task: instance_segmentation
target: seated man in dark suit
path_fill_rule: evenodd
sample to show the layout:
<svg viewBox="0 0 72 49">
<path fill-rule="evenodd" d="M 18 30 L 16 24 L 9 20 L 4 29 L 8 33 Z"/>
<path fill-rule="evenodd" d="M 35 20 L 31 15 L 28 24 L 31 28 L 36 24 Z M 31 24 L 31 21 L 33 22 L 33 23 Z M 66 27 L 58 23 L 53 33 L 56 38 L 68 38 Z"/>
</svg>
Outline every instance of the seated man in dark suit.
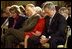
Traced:
<svg viewBox="0 0 72 49">
<path fill-rule="evenodd" d="M 13 5 L 12 5 L 10 9 L 9 10 L 11 14 L 11 17 L 9 19 L 9 26 L 7 27 L 17 29 L 22 28 L 23 21 L 24 22 L 27 18 L 25 15 L 23 16 L 20 15 L 21 13 L 20 9 L 17 7 Z"/>
<path fill-rule="evenodd" d="M 17 7 L 12 7 L 9 9 L 11 17 L 8 18 L 8 23 L 9 21 L 8 28 L 11 28 L 18 29 L 22 28 L 22 25 L 27 18 L 26 16 L 22 16 L 18 15 L 21 13 L 17 10 Z"/>
<path fill-rule="evenodd" d="M 50 44 L 50 48 L 57 48 L 57 45 L 60 44 L 64 44 L 65 40 L 65 34 L 66 22 L 65 18 L 63 16 L 56 12 L 55 5 L 51 2 L 45 2 L 44 6 L 43 7 L 44 12 L 48 15 L 44 18 L 46 19 L 46 23 L 45 30 L 43 34 L 46 36 L 45 40 L 40 39 L 40 43 L 44 43 L 49 42 Z"/>
</svg>

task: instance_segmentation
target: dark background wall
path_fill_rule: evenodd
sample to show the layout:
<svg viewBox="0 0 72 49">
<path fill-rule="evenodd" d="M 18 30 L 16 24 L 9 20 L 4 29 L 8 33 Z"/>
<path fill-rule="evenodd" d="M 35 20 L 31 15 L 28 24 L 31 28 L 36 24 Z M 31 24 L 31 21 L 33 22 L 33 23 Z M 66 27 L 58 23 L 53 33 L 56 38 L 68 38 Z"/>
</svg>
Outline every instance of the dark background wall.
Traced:
<svg viewBox="0 0 72 49">
<path fill-rule="evenodd" d="M 14 4 L 19 5 L 25 5 L 31 3 L 33 4 L 41 7 L 42 3 L 47 2 L 45 1 L 1 1 L 1 9 L 3 9 L 8 6 L 10 6 Z M 63 7 L 61 6 L 66 6 L 72 3 L 69 1 L 50 1 L 52 2 L 58 6 Z"/>
</svg>

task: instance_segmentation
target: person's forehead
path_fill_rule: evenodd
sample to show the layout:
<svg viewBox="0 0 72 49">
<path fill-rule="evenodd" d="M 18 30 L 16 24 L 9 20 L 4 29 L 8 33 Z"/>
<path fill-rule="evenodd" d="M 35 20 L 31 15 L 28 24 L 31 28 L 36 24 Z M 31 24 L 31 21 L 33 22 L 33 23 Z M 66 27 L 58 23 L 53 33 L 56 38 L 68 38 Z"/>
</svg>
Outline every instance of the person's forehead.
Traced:
<svg viewBox="0 0 72 49">
<path fill-rule="evenodd" d="M 15 13 L 14 9 L 12 12 L 11 10 L 11 13 Z"/>
<path fill-rule="evenodd" d="M 27 7 L 26 10 L 32 10 L 32 8 L 31 7 Z"/>
<path fill-rule="evenodd" d="M 45 10 L 49 10 L 51 9 L 45 8 L 43 9 Z"/>
</svg>

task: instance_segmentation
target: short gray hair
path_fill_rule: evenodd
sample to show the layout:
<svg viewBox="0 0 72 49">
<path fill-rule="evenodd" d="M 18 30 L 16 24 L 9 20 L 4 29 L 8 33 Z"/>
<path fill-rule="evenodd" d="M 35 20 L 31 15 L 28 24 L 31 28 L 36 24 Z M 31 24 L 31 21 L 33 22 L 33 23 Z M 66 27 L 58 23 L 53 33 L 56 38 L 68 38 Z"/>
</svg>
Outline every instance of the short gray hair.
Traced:
<svg viewBox="0 0 72 49">
<path fill-rule="evenodd" d="M 46 8 L 54 10 L 53 9 L 55 10 L 55 5 L 51 2 L 45 2 L 43 5 L 43 9 Z"/>
</svg>

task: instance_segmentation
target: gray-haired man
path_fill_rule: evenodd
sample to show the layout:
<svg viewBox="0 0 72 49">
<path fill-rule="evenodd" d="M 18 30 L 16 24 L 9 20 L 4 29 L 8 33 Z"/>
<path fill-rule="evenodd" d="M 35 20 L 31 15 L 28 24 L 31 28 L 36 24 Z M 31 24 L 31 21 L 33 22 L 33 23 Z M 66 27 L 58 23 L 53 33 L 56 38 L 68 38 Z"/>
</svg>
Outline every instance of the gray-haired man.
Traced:
<svg viewBox="0 0 72 49">
<path fill-rule="evenodd" d="M 41 43 L 44 43 L 49 42 L 50 44 L 50 48 L 56 48 L 58 44 L 63 44 L 65 41 L 65 31 L 64 33 L 66 26 L 66 22 L 64 17 L 63 16 L 56 12 L 55 5 L 51 2 L 45 2 L 43 8 L 44 11 L 47 16 L 45 17 L 46 21 L 46 25 L 45 30 L 43 36 L 44 34 L 47 38 L 44 39 L 46 40 L 40 40 Z"/>
</svg>

